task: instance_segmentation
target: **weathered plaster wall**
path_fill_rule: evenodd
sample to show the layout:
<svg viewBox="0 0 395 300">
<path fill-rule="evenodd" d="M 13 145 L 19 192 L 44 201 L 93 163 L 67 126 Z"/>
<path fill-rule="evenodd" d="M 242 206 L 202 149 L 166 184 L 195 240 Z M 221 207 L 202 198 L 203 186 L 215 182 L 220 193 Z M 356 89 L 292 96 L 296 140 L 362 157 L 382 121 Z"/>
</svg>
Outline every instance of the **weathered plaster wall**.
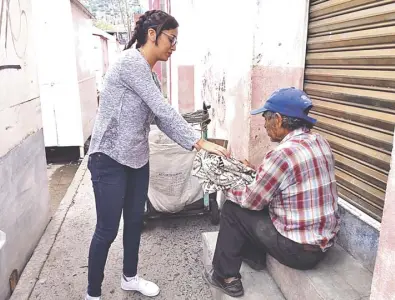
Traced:
<svg viewBox="0 0 395 300">
<path fill-rule="evenodd" d="M 261 106 L 270 94 L 280 87 L 294 86 L 301 88 L 303 84 L 305 53 L 307 34 L 308 0 L 278 0 L 262 1 L 248 0 L 243 2 L 243 10 L 239 6 L 224 0 L 210 1 L 206 0 L 192 1 L 172 0 L 172 14 L 180 21 L 179 38 L 179 46 L 172 60 L 179 70 L 185 65 L 194 65 L 194 84 L 187 78 L 174 73 L 172 77 L 173 87 L 177 92 L 178 107 L 190 106 L 190 99 L 181 99 L 178 91 L 186 86 L 194 89 L 195 109 L 200 109 L 203 101 L 212 105 L 212 122 L 210 126 L 210 136 L 229 139 L 232 152 L 240 158 L 249 158 L 254 164 L 259 164 L 265 154 L 272 146 L 263 127 L 265 121 L 260 117 L 250 117 L 249 113 L 251 109 Z"/>
<path fill-rule="evenodd" d="M 0 158 L 0 286 L 0 300 L 6 299 L 10 293 L 9 278 L 14 269 L 21 272 L 34 249 L 49 219 L 49 194 L 47 185 L 46 166 L 40 104 L 40 99 L 32 31 L 32 15 L 31 2 L 27 0 L 11 1 L 1 1 L 0 11 L 4 12 L 0 16 Z"/>
<path fill-rule="evenodd" d="M 186 107 L 189 111 L 201 109 L 204 101 L 212 106 L 212 122 L 209 128 L 209 136 L 220 138 L 229 139 L 232 150 L 237 156 L 247 157 L 249 141 L 249 114 L 251 102 L 251 65 L 253 50 L 253 31 L 254 17 L 249 14 L 240 14 L 240 8 L 224 0 L 212 1 L 205 0 L 195 1 L 171 0 L 172 13 L 180 23 L 179 34 L 179 44 L 172 60 L 172 104 L 182 112 Z M 243 8 L 248 12 L 254 11 L 255 2 L 250 0 L 243 4 Z M 191 73 L 185 75 L 186 67 L 190 70 L 193 65 L 193 78 Z M 193 96 L 193 106 L 190 96 L 192 90 Z M 238 26 L 234 24 L 243 24 L 243 26 Z"/>
<path fill-rule="evenodd" d="M 303 83 L 308 20 L 309 1 L 305 0 L 272 0 L 268 1 L 256 1 L 256 7 L 257 15 L 254 34 L 254 54 L 252 63 L 253 67 L 252 72 L 252 108 L 255 109 L 263 105 L 265 101 L 273 92 L 279 88 L 293 86 L 299 88 L 303 88 Z M 250 142 L 250 150 L 249 154 L 250 160 L 257 165 L 262 159 L 265 153 L 273 147 L 270 142 L 264 129 L 264 121 L 262 117 L 255 116 L 251 119 Z"/>
<path fill-rule="evenodd" d="M 42 126 L 40 106 L 40 99 L 35 62 L 35 54 L 33 46 L 33 38 L 29 33 L 28 28 L 32 25 L 31 6 L 28 0 L 20 0 L 20 7 L 18 1 L 13 0 L 0 2 L 0 11 L 2 11 L 0 22 L 0 81 L 1 85 L 0 90 L 0 158 L 16 146 L 26 137 L 28 133 L 37 132 Z"/>
</svg>

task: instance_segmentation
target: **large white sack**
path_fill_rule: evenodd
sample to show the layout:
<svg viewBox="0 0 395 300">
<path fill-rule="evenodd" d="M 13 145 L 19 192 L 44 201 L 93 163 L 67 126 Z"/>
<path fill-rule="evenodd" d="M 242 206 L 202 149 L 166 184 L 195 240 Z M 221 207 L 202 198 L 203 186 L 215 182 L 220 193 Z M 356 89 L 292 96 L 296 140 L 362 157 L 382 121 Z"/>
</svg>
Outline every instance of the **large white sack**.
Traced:
<svg viewBox="0 0 395 300">
<path fill-rule="evenodd" d="M 159 212 L 174 213 L 181 211 L 187 205 L 195 202 L 203 197 L 203 190 L 197 178 L 191 175 L 192 166 L 196 153 L 195 151 L 189 151 L 184 149 L 169 138 L 153 124 L 149 135 L 150 155 L 150 181 L 148 195 L 150 201 L 154 208 Z"/>
</svg>

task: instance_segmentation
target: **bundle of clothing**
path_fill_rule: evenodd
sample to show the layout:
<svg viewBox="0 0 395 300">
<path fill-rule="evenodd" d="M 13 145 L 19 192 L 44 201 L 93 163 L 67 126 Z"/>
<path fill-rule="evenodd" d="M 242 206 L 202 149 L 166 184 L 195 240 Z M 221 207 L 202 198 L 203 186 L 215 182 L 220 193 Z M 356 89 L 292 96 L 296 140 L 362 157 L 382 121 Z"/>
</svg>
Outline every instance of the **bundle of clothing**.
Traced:
<svg viewBox="0 0 395 300">
<path fill-rule="evenodd" d="M 204 193 L 213 193 L 220 190 L 225 190 L 250 184 L 254 181 L 256 173 L 252 168 L 248 167 L 239 161 L 233 158 L 222 157 L 209 153 L 204 150 L 200 150 L 195 157 L 193 162 L 192 175 L 198 178 L 200 183 L 202 186 Z"/>
</svg>

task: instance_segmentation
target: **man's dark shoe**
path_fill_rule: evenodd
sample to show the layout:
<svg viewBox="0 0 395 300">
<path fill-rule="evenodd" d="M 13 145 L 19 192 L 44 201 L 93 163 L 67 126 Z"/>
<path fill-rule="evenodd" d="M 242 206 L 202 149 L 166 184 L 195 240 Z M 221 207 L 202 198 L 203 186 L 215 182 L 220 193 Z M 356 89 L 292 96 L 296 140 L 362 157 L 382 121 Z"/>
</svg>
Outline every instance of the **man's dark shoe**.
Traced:
<svg viewBox="0 0 395 300">
<path fill-rule="evenodd" d="M 224 293 L 232 297 L 240 297 L 244 295 L 244 291 L 241 279 L 237 279 L 231 282 L 232 283 L 227 283 L 223 280 L 219 278 L 215 275 L 213 270 L 209 271 L 204 271 L 203 276 L 203 277 L 207 283 L 220 290 Z"/>
<path fill-rule="evenodd" d="M 246 258 L 243 258 L 242 261 L 246 263 L 249 267 L 256 271 L 263 271 L 266 267 L 266 263 L 264 262 L 251 260 Z"/>
</svg>

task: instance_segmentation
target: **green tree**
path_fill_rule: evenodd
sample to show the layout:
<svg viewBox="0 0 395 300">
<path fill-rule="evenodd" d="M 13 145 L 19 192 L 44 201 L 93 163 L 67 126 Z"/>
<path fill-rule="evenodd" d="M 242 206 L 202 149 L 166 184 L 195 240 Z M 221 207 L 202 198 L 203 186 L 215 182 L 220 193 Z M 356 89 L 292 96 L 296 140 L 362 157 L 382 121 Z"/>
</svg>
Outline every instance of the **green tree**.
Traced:
<svg viewBox="0 0 395 300">
<path fill-rule="evenodd" d="M 139 13 L 141 13 L 142 9 L 139 0 L 111 0 L 113 7 L 116 7 L 121 17 L 123 25 L 127 31 L 129 39 L 130 38 L 132 33 L 132 25 L 134 21 L 134 14 Z"/>
<path fill-rule="evenodd" d="M 113 26 L 104 20 L 95 20 L 94 22 L 94 26 L 95 26 L 100 29 L 104 31 L 112 30 L 114 29 Z"/>
</svg>

